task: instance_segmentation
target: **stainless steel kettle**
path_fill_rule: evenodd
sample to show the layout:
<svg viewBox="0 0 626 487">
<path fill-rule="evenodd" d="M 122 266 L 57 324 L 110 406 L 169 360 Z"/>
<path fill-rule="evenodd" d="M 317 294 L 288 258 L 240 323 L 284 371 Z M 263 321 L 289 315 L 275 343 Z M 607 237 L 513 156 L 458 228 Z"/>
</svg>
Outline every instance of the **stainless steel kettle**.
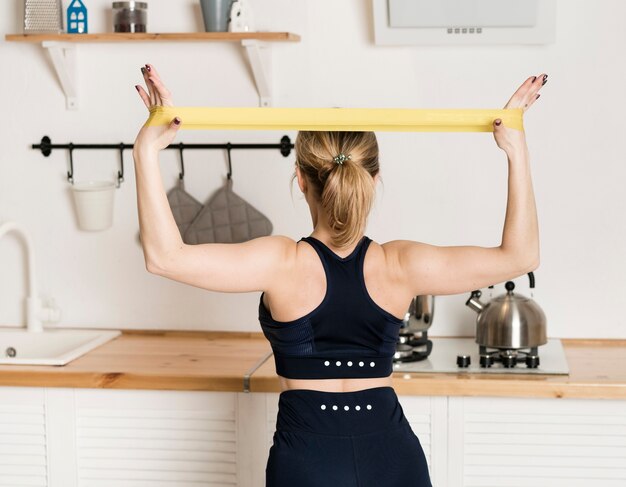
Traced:
<svg viewBox="0 0 626 487">
<path fill-rule="evenodd" d="M 546 326 L 546 318 L 542 309 L 531 299 L 513 292 L 515 285 L 511 280 L 505 283 L 507 293 L 494 298 L 488 303 L 482 303 L 479 299 L 482 294 L 480 290 L 472 291 L 466 305 L 478 313 L 476 325 L 476 341 L 480 346 L 508 349 L 514 349 L 536 347 L 547 343 Z M 528 272 L 531 289 L 535 287 L 534 273 Z"/>
</svg>

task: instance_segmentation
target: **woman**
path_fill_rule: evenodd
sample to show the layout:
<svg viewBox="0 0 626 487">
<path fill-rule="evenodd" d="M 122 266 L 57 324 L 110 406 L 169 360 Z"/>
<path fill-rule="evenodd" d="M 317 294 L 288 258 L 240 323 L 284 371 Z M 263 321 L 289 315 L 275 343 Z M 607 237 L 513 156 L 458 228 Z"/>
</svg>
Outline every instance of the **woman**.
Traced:
<svg viewBox="0 0 626 487">
<path fill-rule="evenodd" d="M 310 208 L 314 232 L 297 242 L 285 236 L 260 237 L 244 243 L 187 245 L 182 240 L 168 204 L 159 171 L 158 152 L 172 142 L 182 121 L 176 118 L 167 126 L 143 126 L 135 140 L 134 151 L 140 231 L 147 271 L 208 290 L 224 292 L 262 291 L 258 314 L 264 334 L 271 341 L 281 386 L 276 430 L 266 469 L 267 486 L 377 486 L 431 486 L 426 460 L 418 439 L 411 429 L 392 386 L 392 359 L 401 321 L 413 296 L 457 294 L 507 280 L 536 269 L 539 262 L 538 225 L 524 131 L 505 127 L 498 119 L 494 120 L 494 140 L 507 156 L 509 172 L 507 210 L 500 247 L 459 246 L 441 247 L 402 239 L 379 245 L 363 235 L 379 175 L 377 142 L 373 132 L 298 132 L 295 144 L 295 176 Z M 152 64 L 141 68 L 148 90 L 135 86 L 146 106 L 173 106 L 172 98 Z M 504 107 L 530 109 L 548 75 L 527 78 Z"/>
</svg>

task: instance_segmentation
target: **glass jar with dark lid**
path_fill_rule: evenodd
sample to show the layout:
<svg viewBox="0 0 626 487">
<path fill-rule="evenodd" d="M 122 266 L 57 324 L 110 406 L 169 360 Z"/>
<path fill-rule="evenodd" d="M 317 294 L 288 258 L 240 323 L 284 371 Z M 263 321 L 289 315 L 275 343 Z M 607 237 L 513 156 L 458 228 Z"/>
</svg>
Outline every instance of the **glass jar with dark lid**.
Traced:
<svg viewBox="0 0 626 487">
<path fill-rule="evenodd" d="M 117 32 L 147 32 L 147 12 L 148 6 L 147 2 L 131 1 L 112 2 L 114 31 Z"/>
</svg>

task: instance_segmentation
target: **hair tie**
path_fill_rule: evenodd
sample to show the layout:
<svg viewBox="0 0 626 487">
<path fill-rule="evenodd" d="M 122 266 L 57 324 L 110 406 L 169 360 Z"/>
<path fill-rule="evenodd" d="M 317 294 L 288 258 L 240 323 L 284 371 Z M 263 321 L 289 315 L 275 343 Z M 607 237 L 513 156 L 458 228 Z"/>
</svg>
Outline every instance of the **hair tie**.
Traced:
<svg viewBox="0 0 626 487">
<path fill-rule="evenodd" d="M 343 165 L 344 161 L 345 161 L 352 158 L 350 154 L 346 156 L 344 153 L 339 153 L 338 155 L 333 158 L 333 162 L 334 162 L 337 164 Z"/>
</svg>

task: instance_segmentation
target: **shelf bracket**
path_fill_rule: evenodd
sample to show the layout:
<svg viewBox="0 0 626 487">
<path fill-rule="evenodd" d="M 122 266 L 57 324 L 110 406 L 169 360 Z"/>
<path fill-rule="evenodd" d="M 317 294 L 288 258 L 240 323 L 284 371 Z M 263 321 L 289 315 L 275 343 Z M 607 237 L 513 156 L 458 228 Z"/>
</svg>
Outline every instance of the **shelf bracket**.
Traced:
<svg viewBox="0 0 626 487">
<path fill-rule="evenodd" d="M 272 106 L 272 87 L 271 83 L 272 63 L 272 50 L 268 44 L 255 39 L 242 39 L 242 45 L 246 50 L 259 97 L 259 106 L 266 107 Z"/>
<path fill-rule="evenodd" d="M 75 111 L 78 107 L 77 82 L 76 57 L 76 46 L 67 43 L 52 41 L 43 41 L 42 46 L 48 51 L 60 83 L 66 98 L 66 108 Z"/>
</svg>

